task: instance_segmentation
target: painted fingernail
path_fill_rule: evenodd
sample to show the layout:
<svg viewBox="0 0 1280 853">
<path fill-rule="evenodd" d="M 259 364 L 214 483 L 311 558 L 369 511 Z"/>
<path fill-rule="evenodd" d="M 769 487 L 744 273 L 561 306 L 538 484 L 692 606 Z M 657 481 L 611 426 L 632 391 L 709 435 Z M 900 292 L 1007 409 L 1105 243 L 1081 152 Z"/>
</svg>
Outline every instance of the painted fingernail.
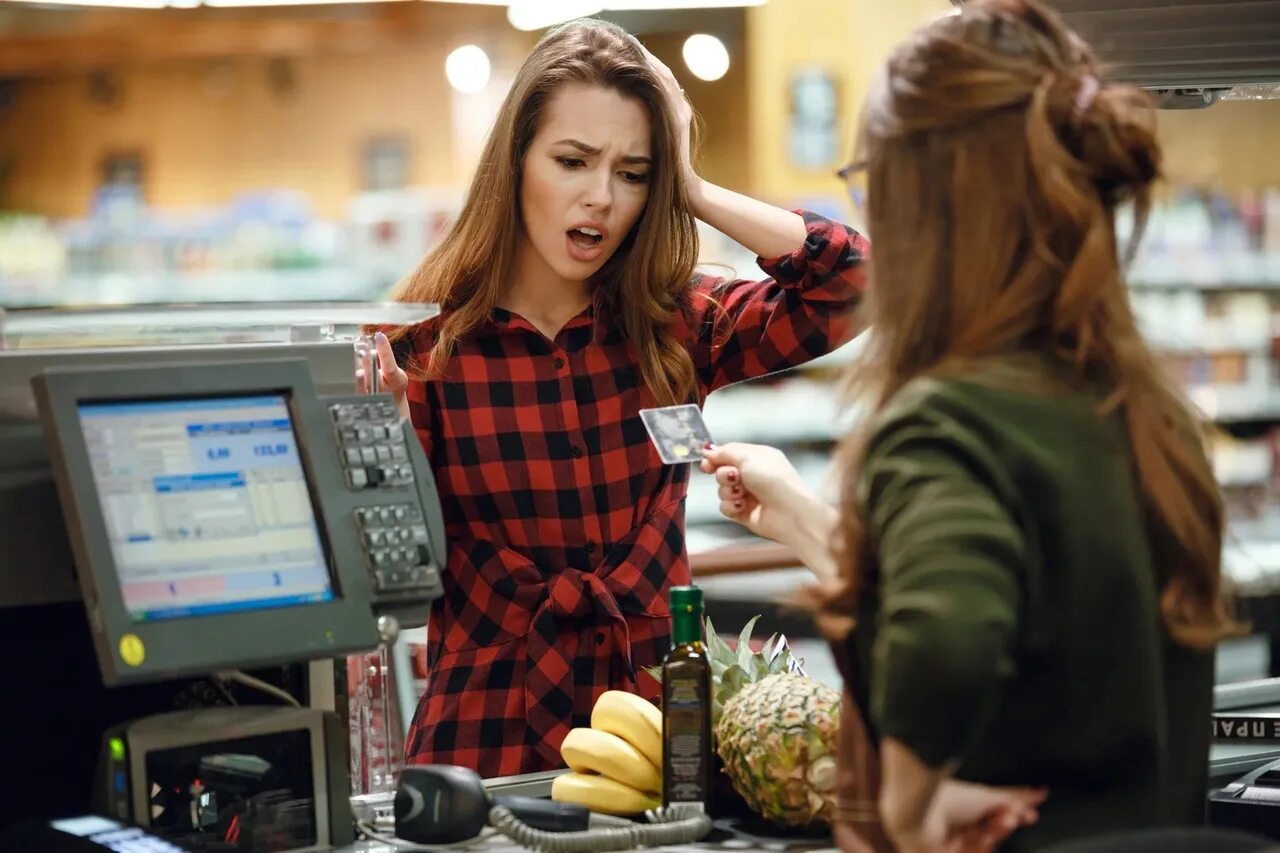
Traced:
<svg viewBox="0 0 1280 853">
<path fill-rule="evenodd" d="M 384 332 L 378 331 L 375 335 L 375 339 L 377 343 L 382 343 L 387 341 L 387 338 Z"/>
<path fill-rule="evenodd" d="M 735 495 L 740 495 L 742 491 L 739 486 L 734 486 L 732 489 L 732 493 Z"/>
<path fill-rule="evenodd" d="M 730 471 L 727 475 L 727 480 L 732 483 L 737 482 L 738 478 L 738 474 L 734 471 Z"/>
<path fill-rule="evenodd" d="M 739 500 L 734 502 L 735 509 L 742 509 L 744 505 L 743 501 Z"/>
<path fill-rule="evenodd" d="M 711 441 L 705 442 L 704 449 L 707 450 L 713 450 L 717 449 L 717 445 Z"/>
</svg>

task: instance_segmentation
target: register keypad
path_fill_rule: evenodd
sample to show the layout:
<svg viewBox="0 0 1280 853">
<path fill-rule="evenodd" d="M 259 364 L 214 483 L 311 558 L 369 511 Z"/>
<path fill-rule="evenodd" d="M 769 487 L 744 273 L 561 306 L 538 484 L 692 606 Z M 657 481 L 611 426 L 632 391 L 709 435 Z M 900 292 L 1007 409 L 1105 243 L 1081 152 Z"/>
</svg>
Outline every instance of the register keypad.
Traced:
<svg viewBox="0 0 1280 853">
<path fill-rule="evenodd" d="M 358 508 L 355 513 L 375 590 L 381 592 L 412 590 L 439 584 L 438 568 L 431 564 L 430 542 L 427 527 L 420 508 L 414 503 Z"/>
<path fill-rule="evenodd" d="M 374 488 L 393 488 L 413 485 L 415 479 L 412 467 L 409 463 L 404 434 L 400 424 L 400 415 L 393 403 L 381 401 L 365 403 L 335 403 L 329 407 L 339 441 L 347 486 L 356 491 Z"/>
</svg>

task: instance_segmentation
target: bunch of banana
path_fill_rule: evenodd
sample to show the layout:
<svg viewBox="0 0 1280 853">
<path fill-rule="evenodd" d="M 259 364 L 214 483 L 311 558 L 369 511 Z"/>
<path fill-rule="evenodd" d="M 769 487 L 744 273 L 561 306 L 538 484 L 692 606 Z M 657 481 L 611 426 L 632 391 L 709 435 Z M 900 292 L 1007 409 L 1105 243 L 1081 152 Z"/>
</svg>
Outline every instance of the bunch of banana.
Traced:
<svg viewBox="0 0 1280 853">
<path fill-rule="evenodd" d="M 553 781 L 552 800 L 581 804 L 592 811 L 616 815 L 634 815 L 660 806 L 662 751 L 662 717 L 657 708 L 638 696 L 622 691 L 606 691 L 593 708 L 590 728 L 575 728 L 570 731 L 561 746 L 561 756 L 573 772 L 559 776 Z"/>
</svg>

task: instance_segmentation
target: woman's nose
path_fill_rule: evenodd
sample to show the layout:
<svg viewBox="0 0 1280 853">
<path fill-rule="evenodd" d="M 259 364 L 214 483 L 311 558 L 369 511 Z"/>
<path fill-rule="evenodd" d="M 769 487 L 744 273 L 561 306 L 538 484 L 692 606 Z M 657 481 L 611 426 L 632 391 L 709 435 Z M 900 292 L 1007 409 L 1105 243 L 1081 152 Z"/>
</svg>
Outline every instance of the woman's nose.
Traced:
<svg viewBox="0 0 1280 853">
<path fill-rule="evenodd" d="M 583 205 L 591 209 L 608 209 L 612 203 L 612 187 L 609 174 L 605 172 L 592 175 L 583 197 Z"/>
</svg>

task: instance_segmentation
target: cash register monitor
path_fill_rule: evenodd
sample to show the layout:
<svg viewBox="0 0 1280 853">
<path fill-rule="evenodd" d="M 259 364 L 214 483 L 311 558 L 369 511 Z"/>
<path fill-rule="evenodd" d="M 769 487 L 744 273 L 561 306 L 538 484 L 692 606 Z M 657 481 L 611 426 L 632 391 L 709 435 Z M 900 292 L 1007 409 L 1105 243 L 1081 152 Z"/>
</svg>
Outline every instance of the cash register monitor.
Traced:
<svg viewBox="0 0 1280 853">
<path fill-rule="evenodd" d="M 438 593 L 437 550 L 442 543 L 438 504 L 421 451 L 396 416 L 389 397 L 317 398 L 305 361 L 285 360 L 182 367 L 79 369 L 46 372 L 32 380 L 104 683 L 110 685 L 337 656 L 378 645 L 377 616 L 409 606 L 425 615 L 427 601 Z M 343 434 L 382 439 L 367 455 L 405 458 L 386 469 L 392 476 L 353 478 Z M 382 416 L 382 425 L 349 429 L 345 423 Z M 370 550 L 370 543 L 388 541 L 401 547 Z"/>
<path fill-rule="evenodd" d="M 303 605 L 334 600 L 334 589 L 285 394 L 78 403 L 78 416 L 126 613 L 134 622 Z"/>
</svg>

